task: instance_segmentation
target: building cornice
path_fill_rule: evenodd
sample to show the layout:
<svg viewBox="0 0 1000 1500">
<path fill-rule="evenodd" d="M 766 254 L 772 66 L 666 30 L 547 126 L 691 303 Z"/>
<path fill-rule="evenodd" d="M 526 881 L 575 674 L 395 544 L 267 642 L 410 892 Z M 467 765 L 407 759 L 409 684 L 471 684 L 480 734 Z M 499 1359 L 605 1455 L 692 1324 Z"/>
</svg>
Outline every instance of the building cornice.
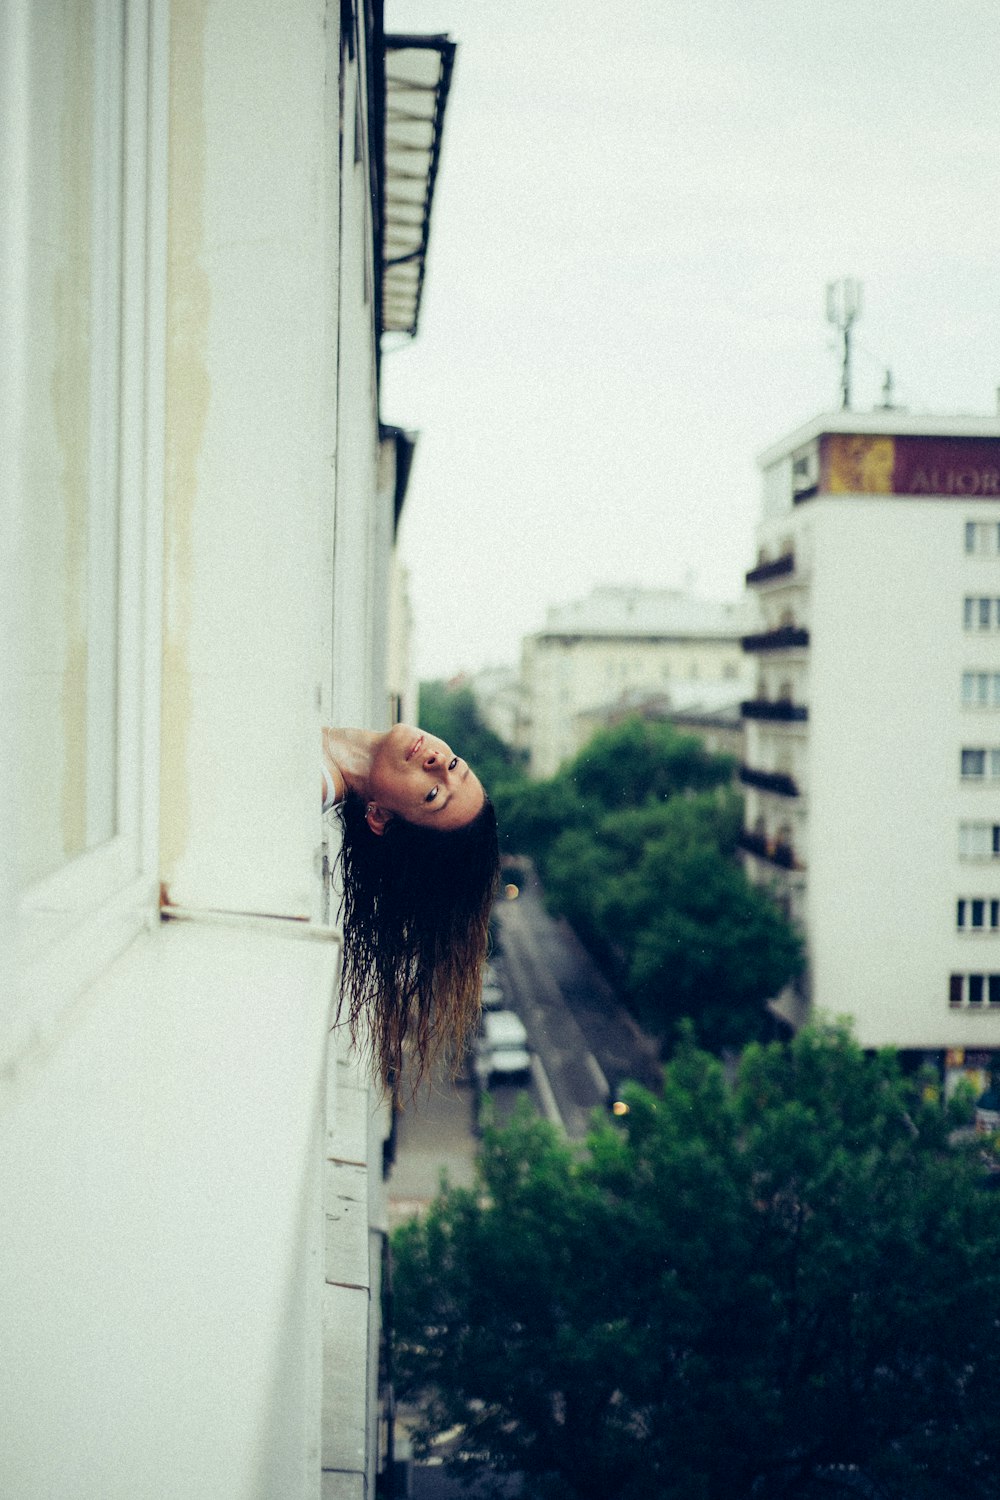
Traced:
<svg viewBox="0 0 1000 1500">
<path fill-rule="evenodd" d="M 757 458 L 758 467 L 766 470 L 826 433 L 844 433 L 864 435 L 886 435 L 949 438 L 979 437 L 1000 439 L 1000 416 L 966 414 L 946 416 L 908 413 L 897 409 L 877 409 L 866 412 L 840 410 L 819 414 L 760 453 Z"/>
</svg>

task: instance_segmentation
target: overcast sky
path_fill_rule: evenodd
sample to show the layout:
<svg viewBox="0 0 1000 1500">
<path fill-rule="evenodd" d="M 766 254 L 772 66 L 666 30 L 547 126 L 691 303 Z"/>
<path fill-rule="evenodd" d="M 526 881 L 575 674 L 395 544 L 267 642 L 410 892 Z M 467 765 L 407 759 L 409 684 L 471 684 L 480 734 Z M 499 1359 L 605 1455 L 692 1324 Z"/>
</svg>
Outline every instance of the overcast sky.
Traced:
<svg viewBox="0 0 1000 1500">
<path fill-rule="evenodd" d="M 386 0 L 386 31 L 445 32 L 457 42 L 418 338 L 383 358 L 382 418 L 420 433 L 400 536 L 415 615 L 415 663 L 421 678 L 518 659 L 522 635 L 543 625 L 545 609 L 604 582 L 689 587 L 710 598 L 737 598 L 750 565 L 759 492 L 756 454 L 812 416 L 839 404 L 839 354 L 824 312 L 826 282 L 849 275 L 864 282 L 864 313 L 855 330 L 854 406 L 877 405 L 890 366 L 897 400 L 917 412 L 994 414 L 1000 382 L 1000 109 L 1000 3 L 996 0 L 479 0 Z"/>
</svg>

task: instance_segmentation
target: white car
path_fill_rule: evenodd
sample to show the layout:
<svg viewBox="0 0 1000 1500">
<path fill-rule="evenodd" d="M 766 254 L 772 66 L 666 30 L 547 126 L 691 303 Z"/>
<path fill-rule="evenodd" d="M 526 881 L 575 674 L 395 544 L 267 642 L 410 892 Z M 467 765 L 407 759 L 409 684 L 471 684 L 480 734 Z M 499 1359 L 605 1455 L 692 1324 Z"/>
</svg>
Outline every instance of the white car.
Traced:
<svg viewBox="0 0 1000 1500">
<path fill-rule="evenodd" d="M 482 993 L 482 1010 L 487 1011 L 496 1011 L 504 1009 L 505 1001 L 503 990 L 497 982 L 487 980 L 483 982 Z"/>
<path fill-rule="evenodd" d="M 480 1086 L 487 1086 L 494 1077 L 509 1081 L 525 1077 L 530 1073 L 531 1060 L 526 1031 L 521 1019 L 511 1011 L 488 1011 L 483 1018 L 482 1032 L 475 1045 L 474 1070 Z"/>
</svg>

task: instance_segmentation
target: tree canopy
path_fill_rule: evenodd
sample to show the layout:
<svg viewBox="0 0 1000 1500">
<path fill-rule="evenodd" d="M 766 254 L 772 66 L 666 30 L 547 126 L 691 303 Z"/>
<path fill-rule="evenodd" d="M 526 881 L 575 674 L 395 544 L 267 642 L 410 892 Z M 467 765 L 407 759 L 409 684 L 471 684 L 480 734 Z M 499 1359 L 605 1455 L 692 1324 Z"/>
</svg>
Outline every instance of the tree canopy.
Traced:
<svg viewBox="0 0 1000 1500">
<path fill-rule="evenodd" d="M 732 780 L 733 762 L 728 757 L 709 754 L 695 736 L 680 734 L 670 723 L 650 722 L 634 717 L 594 735 L 587 745 L 551 779 L 522 783 L 503 800 L 503 833 L 510 851 L 528 855 L 543 865 L 554 839 L 567 828 L 589 828 L 610 813 L 659 804 L 678 794 L 700 792 L 727 785 Z"/>
<path fill-rule="evenodd" d="M 568 919 L 608 971 L 637 1015 L 650 1029 L 671 1040 L 682 1017 L 692 1018 L 700 1041 L 717 1049 L 771 1035 L 774 1023 L 763 1005 L 800 971 L 801 943 L 767 892 L 750 885 L 736 858 L 736 841 L 742 819 L 742 802 L 732 787 L 732 761 L 708 754 L 696 739 L 678 733 L 671 725 L 634 719 L 597 735 L 573 761 L 547 782 L 524 783 L 501 794 L 498 808 L 506 845 L 535 858 L 551 908 Z"/>
<path fill-rule="evenodd" d="M 631 1086 L 626 1121 L 597 1126 L 582 1157 L 527 1112 L 505 1129 L 487 1128 L 477 1188 L 444 1190 L 425 1219 L 404 1225 L 394 1236 L 397 1385 L 425 1413 L 417 1444 L 457 1427 L 454 1464 L 461 1473 L 521 1474 L 530 1500 L 811 1500 L 860 1494 L 892 1500 L 989 1500 L 998 1493 L 1000 1339 L 1000 1197 L 983 1189 L 982 1146 L 953 1141 L 954 1114 L 921 1081 L 904 1079 L 891 1055 L 866 1056 L 842 1027 L 812 1027 L 788 1044 L 750 1045 L 732 1083 L 714 1058 L 685 1041 L 670 1064 L 660 1097 Z"/>
</svg>

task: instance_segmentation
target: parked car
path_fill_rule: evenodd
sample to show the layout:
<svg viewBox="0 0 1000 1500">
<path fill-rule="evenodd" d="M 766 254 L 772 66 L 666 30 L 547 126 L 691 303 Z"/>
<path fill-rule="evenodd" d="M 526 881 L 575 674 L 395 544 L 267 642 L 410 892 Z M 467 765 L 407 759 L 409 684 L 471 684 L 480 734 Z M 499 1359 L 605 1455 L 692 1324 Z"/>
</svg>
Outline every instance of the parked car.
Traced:
<svg viewBox="0 0 1000 1500">
<path fill-rule="evenodd" d="M 501 1078 L 508 1083 L 527 1076 L 530 1072 L 531 1062 L 526 1030 L 520 1018 L 511 1011 L 495 1010 L 484 1014 L 481 1034 L 475 1043 L 474 1070 L 479 1085 L 488 1087 L 493 1078 Z"/>
<path fill-rule="evenodd" d="M 498 1011 L 505 1009 L 505 999 L 503 990 L 497 982 L 484 981 L 482 991 L 482 1007 L 484 1011 Z"/>
<path fill-rule="evenodd" d="M 503 989 L 496 968 L 491 962 L 487 961 L 483 970 L 482 993 L 482 1009 L 487 1012 L 505 1009 L 505 999 Z"/>
</svg>

